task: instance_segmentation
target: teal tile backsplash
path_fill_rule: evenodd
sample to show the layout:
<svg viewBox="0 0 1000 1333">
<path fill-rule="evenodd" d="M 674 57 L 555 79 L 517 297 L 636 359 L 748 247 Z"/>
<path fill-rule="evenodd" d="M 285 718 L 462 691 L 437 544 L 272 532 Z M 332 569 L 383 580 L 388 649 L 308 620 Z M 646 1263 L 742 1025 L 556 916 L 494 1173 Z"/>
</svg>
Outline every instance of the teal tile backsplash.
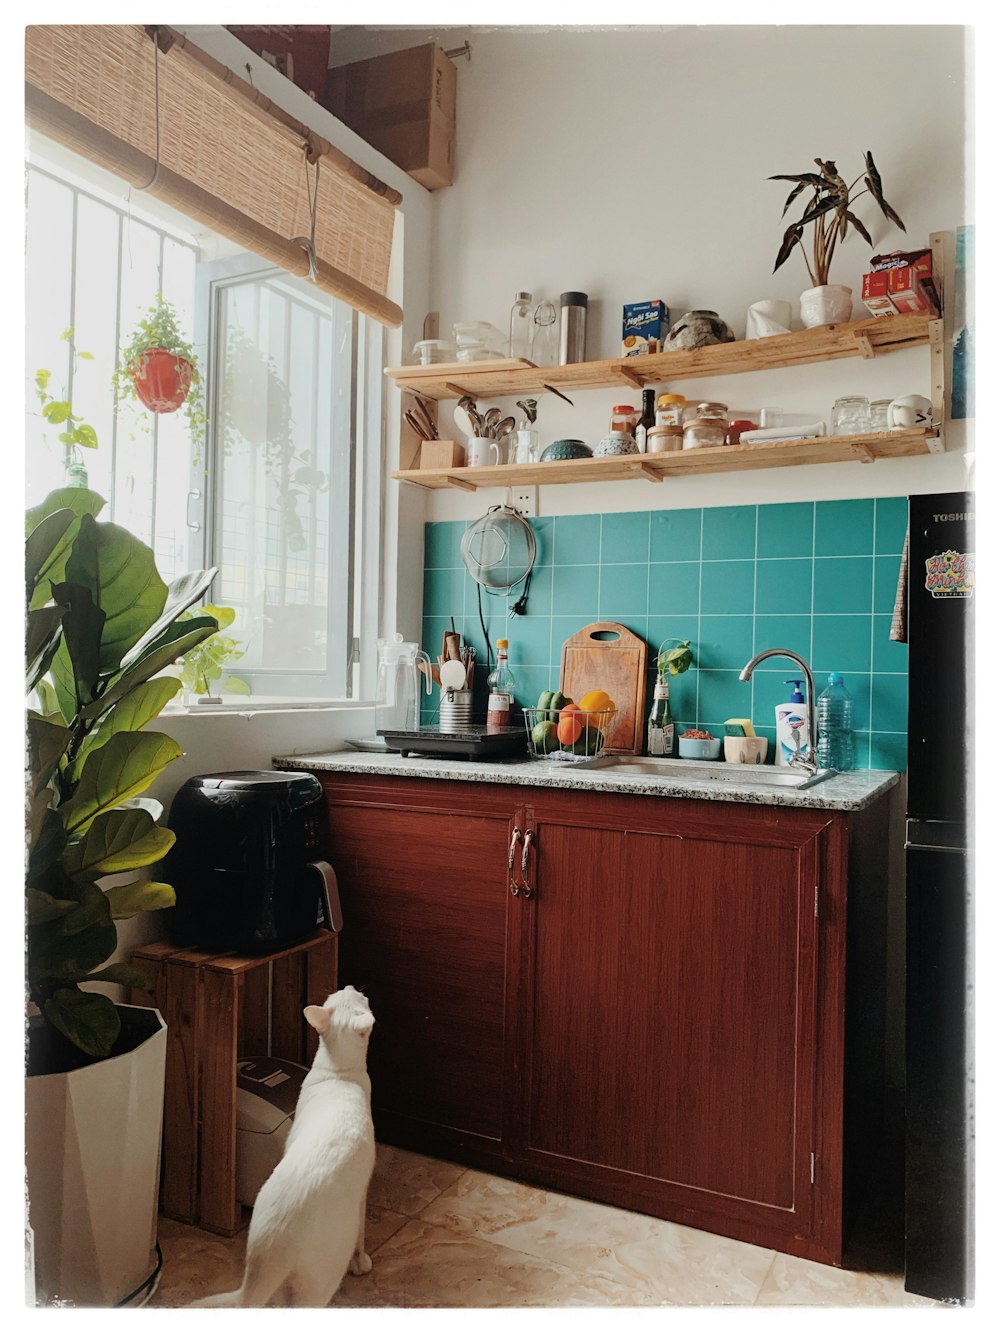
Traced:
<svg viewBox="0 0 1000 1333">
<path fill-rule="evenodd" d="M 520 589 L 508 597 L 481 593 L 482 611 L 492 643 L 507 636 L 521 705 L 534 705 L 540 690 L 557 686 L 562 643 L 585 624 L 599 618 L 619 621 L 648 641 L 651 665 L 664 638 L 691 639 L 697 665 L 671 682 L 671 706 L 678 721 L 717 732 L 729 716 L 750 716 L 758 733 L 774 739 L 774 705 L 787 698 L 795 664 L 775 659 L 758 668 L 748 684 L 738 681 L 739 670 L 752 653 L 767 647 L 790 647 L 811 663 L 820 690 L 830 670 L 841 670 L 854 700 L 857 767 L 905 769 L 908 649 L 888 639 L 907 518 L 906 497 L 562 516 L 532 520 L 539 546 L 525 616 L 507 617 Z M 452 619 L 484 665 L 486 653 L 475 584 L 462 565 L 460 547 L 465 521 L 426 524 L 422 647 L 435 659 Z M 485 665 L 477 667 L 477 711 L 485 708 Z M 436 718 L 437 691 L 426 705 L 425 721 Z"/>
</svg>

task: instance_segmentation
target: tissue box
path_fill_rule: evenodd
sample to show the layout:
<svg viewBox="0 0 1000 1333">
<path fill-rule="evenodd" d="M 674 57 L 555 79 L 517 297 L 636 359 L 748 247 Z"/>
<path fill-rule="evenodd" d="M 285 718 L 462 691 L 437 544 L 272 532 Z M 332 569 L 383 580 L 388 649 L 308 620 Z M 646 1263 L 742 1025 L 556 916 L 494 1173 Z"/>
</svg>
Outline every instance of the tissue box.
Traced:
<svg viewBox="0 0 1000 1333">
<path fill-rule="evenodd" d="M 653 299 L 648 301 L 623 305 L 622 356 L 626 357 L 660 352 L 669 326 L 669 311 L 661 299 Z"/>
</svg>

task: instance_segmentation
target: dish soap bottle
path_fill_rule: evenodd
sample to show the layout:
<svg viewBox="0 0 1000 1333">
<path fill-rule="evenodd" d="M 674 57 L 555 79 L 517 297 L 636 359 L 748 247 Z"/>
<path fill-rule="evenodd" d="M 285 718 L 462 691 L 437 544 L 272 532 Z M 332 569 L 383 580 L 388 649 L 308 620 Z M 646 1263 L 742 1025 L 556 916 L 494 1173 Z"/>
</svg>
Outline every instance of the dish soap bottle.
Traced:
<svg viewBox="0 0 1000 1333">
<path fill-rule="evenodd" d="M 818 739 L 817 744 L 817 762 L 821 768 L 828 768 L 843 772 L 854 769 L 853 717 L 853 700 L 843 683 L 843 675 L 839 672 L 831 672 L 828 685 L 820 695 L 817 704 Z"/>
<path fill-rule="evenodd" d="M 787 766 L 794 755 L 806 748 L 809 742 L 809 732 L 804 697 L 801 691 L 802 680 L 791 679 L 784 682 L 794 687 L 789 701 L 778 704 L 775 709 L 776 727 L 775 765 Z"/>
<path fill-rule="evenodd" d="M 653 702 L 648 721 L 647 734 L 647 743 L 648 753 L 652 756 L 672 756 L 674 746 L 674 724 L 670 712 L 668 680 L 658 676 L 654 688 Z"/>
<path fill-rule="evenodd" d="M 508 639 L 497 639 L 497 666 L 488 678 L 487 733 L 493 734 L 513 725 L 514 693 L 516 684 L 508 662 Z"/>
</svg>

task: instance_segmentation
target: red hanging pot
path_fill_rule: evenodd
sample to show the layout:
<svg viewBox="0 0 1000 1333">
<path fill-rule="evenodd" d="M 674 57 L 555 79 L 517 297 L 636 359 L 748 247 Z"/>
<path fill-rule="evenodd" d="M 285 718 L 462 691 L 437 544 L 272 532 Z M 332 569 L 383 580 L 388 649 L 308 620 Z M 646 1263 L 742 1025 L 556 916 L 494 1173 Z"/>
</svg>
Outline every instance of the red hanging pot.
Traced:
<svg viewBox="0 0 1000 1333">
<path fill-rule="evenodd" d="M 161 348 L 152 348 L 142 353 L 130 368 L 136 392 L 141 402 L 153 413 L 170 413 L 180 408 L 186 400 L 194 373 L 194 366 L 185 358 L 176 356 Z"/>
</svg>

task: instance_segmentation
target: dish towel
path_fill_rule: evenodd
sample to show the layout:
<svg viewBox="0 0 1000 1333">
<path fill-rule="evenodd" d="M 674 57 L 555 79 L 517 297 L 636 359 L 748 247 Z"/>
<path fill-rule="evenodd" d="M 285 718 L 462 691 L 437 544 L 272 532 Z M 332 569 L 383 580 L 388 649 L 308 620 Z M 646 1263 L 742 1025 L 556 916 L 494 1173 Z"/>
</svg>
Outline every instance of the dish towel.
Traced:
<svg viewBox="0 0 1000 1333">
<path fill-rule="evenodd" d="M 907 643 L 907 592 L 908 570 L 908 545 L 909 535 L 907 531 L 904 543 L 889 637 L 891 641 Z"/>
</svg>

